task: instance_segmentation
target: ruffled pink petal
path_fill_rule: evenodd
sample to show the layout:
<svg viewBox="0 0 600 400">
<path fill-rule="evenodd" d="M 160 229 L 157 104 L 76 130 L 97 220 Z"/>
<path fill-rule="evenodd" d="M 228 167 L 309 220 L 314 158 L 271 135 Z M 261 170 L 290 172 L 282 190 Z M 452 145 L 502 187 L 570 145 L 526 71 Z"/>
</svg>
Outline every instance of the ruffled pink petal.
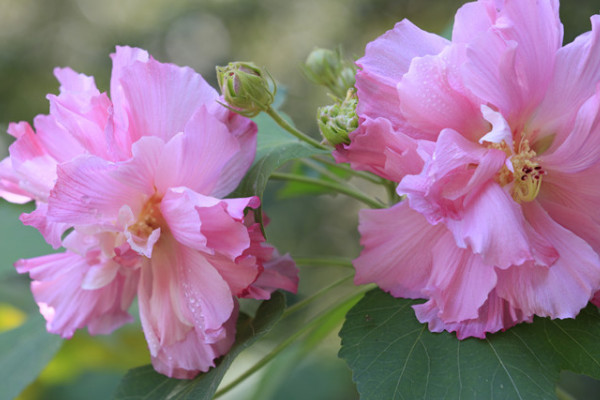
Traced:
<svg viewBox="0 0 600 400">
<path fill-rule="evenodd" d="M 433 260 L 433 248 L 438 241 L 447 231 L 443 225 L 430 225 L 422 215 L 409 208 L 407 202 L 402 202 L 388 209 L 378 210 L 362 210 L 359 214 L 359 228 L 363 250 L 354 263 L 356 269 L 355 284 L 359 285 L 373 282 L 396 297 L 423 298 L 422 290 L 427 286 Z"/>
<path fill-rule="evenodd" d="M 86 153 L 87 151 L 71 132 L 66 129 L 53 115 L 37 115 L 34 119 L 34 125 L 37 139 L 44 151 L 59 163 L 71 160 L 77 156 Z"/>
<path fill-rule="evenodd" d="M 396 86 L 404 74 L 408 71 L 410 63 L 413 58 L 441 52 L 443 48 L 449 44 L 447 40 L 433 34 L 423 31 L 406 19 L 396 24 L 394 28 L 367 45 L 364 57 L 358 60 L 357 64 L 360 69 L 356 77 L 357 81 L 356 86 L 359 100 L 357 112 L 360 116 L 374 118 L 383 117 L 389 120 L 396 129 L 407 125 L 399 113 L 400 107 L 400 100 L 397 95 Z"/>
<path fill-rule="evenodd" d="M 600 86 L 599 84 L 596 94 L 589 99 L 581 106 L 574 122 L 573 128 L 569 134 L 555 151 L 549 151 L 543 154 L 539 158 L 539 162 L 550 175 L 556 170 L 566 174 L 576 173 L 597 164 L 600 160 Z"/>
<path fill-rule="evenodd" d="M 58 179 L 49 199 L 49 209 L 48 214 L 51 220 L 78 225 L 109 223 L 115 224 L 121 209 L 125 204 L 132 209 L 134 215 L 138 215 L 145 201 L 154 195 L 155 189 L 153 179 L 160 154 L 164 146 L 162 140 L 150 137 L 139 140 L 133 147 L 133 158 L 127 162 L 119 163 L 113 163 L 94 156 L 80 157 L 70 162 L 62 164 L 58 167 Z"/>
<path fill-rule="evenodd" d="M 263 299 L 269 299 L 271 295 L 275 290 L 282 289 L 296 294 L 299 279 L 298 274 L 298 270 L 292 258 L 288 255 L 280 256 L 276 249 L 265 242 L 260 224 L 255 223 L 253 213 L 248 213 L 244 222 L 248 229 L 251 241 L 250 247 L 243 253 L 245 254 L 236 261 L 242 262 L 244 258 L 250 259 L 254 259 L 255 263 L 259 265 L 261 269 L 257 279 L 239 295 L 246 298 Z"/>
<path fill-rule="evenodd" d="M 110 150 L 112 137 L 108 136 L 106 132 L 112 110 L 112 103 L 105 93 L 99 93 L 95 86 L 93 78 L 78 74 L 68 68 L 63 69 L 57 68 L 55 74 L 61 83 L 61 92 L 58 96 L 54 95 L 47 95 L 50 105 L 50 113 L 60 125 L 72 135 L 87 152 L 112 160 L 116 159 Z"/>
<path fill-rule="evenodd" d="M 497 291 L 499 295 L 524 312 L 546 317 L 559 318 L 574 318 L 586 305 L 600 286 L 600 258 L 586 242 L 552 220 L 537 202 L 531 202 L 523 207 L 526 218 L 539 235 L 544 237 L 556 250 L 559 256 L 550 267 L 541 267 L 531 263 L 523 265 L 516 265 L 504 271 L 498 271 L 498 280 Z"/>
<path fill-rule="evenodd" d="M 212 255 L 216 251 L 228 256 L 232 260 L 239 256 L 250 245 L 250 241 L 247 230 L 243 223 L 244 209 L 248 207 L 256 208 L 259 204 L 258 198 L 254 197 L 242 199 L 228 199 L 222 200 L 202 195 L 186 188 L 174 188 L 167 191 L 161 203 L 161 212 L 171 231 L 176 240 L 185 245 Z"/>
<path fill-rule="evenodd" d="M 238 309 L 237 304 L 230 318 L 223 326 L 226 333 L 223 339 L 213 343 L 208 343 L 204 341 L 201 335 L 198 335 L 196 331 L 190 330 L 182 341 L 169 345 L 162 346 L 157 355 L 152 357 L 152 363 L 155 370 L 172 378 L 181 379 L 191 379 L 196 376 L 199 372 L 205 372 L 211 367 L 215 366 L 215 359 L 227 353 L 233 344 L 235 340 L 236 323 L 238 315 Z"/>
<path fill-rule="evenodd" d="M 562 43 L 562 27 L 558 14 L 558 0 L 540 2 L 535 0 L 515 1 L 507 1 L 502 2 L 492 1 L 480 2 L 494 23 L 492 27 L 469 42 L 463 77 L 467 85 L 478 97 L 496 106 L 513 126 L 521 125 L 543 98 L 551 80 L 554 68 L 555 55 Z"/>
<path fill-rule="evenodd" d="M 180 133 L 171 138 L 167 144 L 158 165 L 155 183 L 159 193 L 163 193 L 170 187 L 184 186 L 199 193 L 208 194 L 212 193 L 216 187 L 225 166 L 234 157 L 243 152 L 251 150 L 241 149 L 239 141 L 231 134 L 226 125 L 210 114 L 205 107 L 201 107 L 192 117 L 185 127 L 185 133 Z M 246 171 L 239 174 L 240 180 Z"/>
<path fill-rule="evenodd" d="M 117 132 L 126 129 L 132 143 L 142 136 L 155 136 L 167 141 L 179 132 L 183 132 L 187 123 L 201 105 L 214 103 L 218 96 L 215 90 L 206 83 L 204 79 L 190 68 L 160 63 L 150 57 L 143 50 L 125 47 L 117 47 L 116 53 L 112 55 L 113 63 L 113 74 L 111 78 L 111 90 L 115 107 L 115 119 L 117 123 Z"/>
<path fill-rule="evenodd" d="M 413 58 L 408 71 L 397 86 L 401 102 L 400 109 L 406 121 L 433 139 L 445 128 L 453 129 L 471 140 L 475 140 L 488 130 L 488 125 L 481 115 L 478 99 L 471 95 L 461 82 L 458 69 L 464 61 L 464 48 L 459 46 L 448 46 L 438 55 L 430 55 Z"/>
<path fill-rule="evenodd" d="M 580 106 L 597 90 L 596 85 L 600 80 L 600 16 L 595 15 L 591 17 L 592 30 L 581 35 L 572 42 L 561 48 L 557 51 L 554 72 L 543 102 L 532 118 L 531 126 L 549 135 L 556 133 L 555 146 L 559 146 L 570 131 L 571 126 Z"/>
<path fill-rule="evenodd" d="M 248 288 L 247 292 L 243 297 L 257 299 L 269 299 L 273 292 L 280 289 L 285 290 L 292 293 L 296 293 L 299 281 L 298 270 L 294 261 L 288 254 L 281 256 L 276 255 L 273 259 L 263 264 L 264 269 L 256 280 Z"/>
<path fill-rule="evenodd" d="M 441 132 L 435 146 L 435 151 L 430 157 L 422 172 L 418 175 L 407 175 L 399 184 L 397 190 L 398 194 L 406 194 L 412 208 L 420 212 L 433 224 L 437 223 L 448 218 L 453 219 L 460 219 L 470 197 L 478 192 L 480 188 L 491 180 L 504 164 L 506 159 L 506 154 L 499 150 L 486 148 L 468 140 L 458 133 L 450 129 L 446 129 Z"/>
<path fill-rule="evenodd" d="M 486 333 L 494 333 L 501 330 L 505 330 L 521 322 L 532 322 L 534 316 L 525 314 L 520 310 L 511 306 L 509 302 L 498 296 L 495 290 L 490 292 L 486 302 L 480 307 L 477 318 L 455 322 L 444 321 L 439 315 L 440 311 L 435 301 L 431 300 L 423 304 L 413 306 L 418 320 L 423 323 L 428 323 L 429 330 L 433 332 L 441 332 L 445 330 L 449 332 L 456 332 L 457 338 L 461 340 L 470 337 L 485 338 Z"/>
<path fill-rule="evenodd" d="M 137 274 L 129 271 L 124 274 L 115 274 L 110 282 L 106 283 L 100 288 L 93 290 L 84 289 L 82 285 L 85 275 L 92 267 L 113 269 L 112 260 L 103 261 L 94 258 L 86 257 L 67 251 L 67 252 L 18 261 L 16 267 L 19 273 L 29 272 L 33 281 L 31 286 L 34 297 L 47 321 L 47 330 L 67 338 L 71 337 L 75 330 L 87 326 L 91 334 L 100 334 L 109 333 L 123 324 L 133 320 L 127 312 L 133 298 L 137 281 Z"/>
<path fill-rule="evenodd" d="M 354 169 L 368 171 L 389 180 L 399 182 L 406 174 L 415 174 L 421 171 L 424 163 L 418 151 L 418 141 L 393 128 L 389 120 L 382 118 L 373 119 L 367 118 L 361 122 L 358 129 L 349 134 L 351 141 L 350 145 L 339 145 L 333 153 L 338 163 L 349 162 Z"/>
<path fill-rule="evenodd" d="M 490 292 L 494 289 L 496 282 L 496 274 L 492 265 L 486 264 L 480 256 L 472 253 L 469 249 L 462 249 L 457 246 L 452 235 L 448 232 L 440 238 L 433 248 L 433 259 L 430 278 L 423 293 L 437 304 L 439 310 L 438 315 L 444 322 L 459 322 L 465 320 L 478 318 L 478 310 L 486 301 Z"/>
<path fill-rule="evenodd" d="M 548 241 L 531 227 L 523 216 L 521 208 L 506 191 L 494 182 L 490 182 L 473 197 L 460 220 L 449 220 L 445 222 L 449 230 L 453 233 L 458 246 L 464 248 L 469 247 L 475 254 L 480 254 L 485 262 L 502 269 L 508 268 L 512 265 L 519 265 L 527 261 L 534 260 L 543 266 L 550 266 L 558 256 L 557 250 L 553 247 L 553 243 Z"/>
</svg>

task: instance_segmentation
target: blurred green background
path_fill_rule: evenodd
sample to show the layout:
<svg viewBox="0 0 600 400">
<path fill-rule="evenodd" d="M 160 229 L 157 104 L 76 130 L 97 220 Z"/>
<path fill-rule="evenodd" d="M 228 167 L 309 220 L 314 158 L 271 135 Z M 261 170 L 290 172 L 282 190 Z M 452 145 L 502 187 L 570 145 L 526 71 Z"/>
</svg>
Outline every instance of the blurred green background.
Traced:
<svg viewBox="0 0 600 400">
<path fill-rule="evenodd" d="M 455 10 L 464 2 L 452 0 L 197 0 L 0 0 L 0 129 L 4 132 L 9 121 L 31 121 L 35 115 L 48 112 L 47 93 L 58 93 L 58 85 L 52 74 L 53 67 L 66 66 L 95 77 L 100 90 L 108 91 L 111 65 L 109 55 L 117 44 L 146 48 L 159 61 L 191 66 L 215 86 L 215 66 L 236 60 L 252 61 L 267 68 L 287 94 L 283 109 L 301 129 L 316 135 L 316 107 L 330 103 L 325 91 L 308 83 L 298 67 L 313 48 L 342 46 L 346 57 L 355 59 L 363 55 L 365 44 L 392 28 L 399 19 L 408 18 L 423 29 L 438 33 L 449 32 Z M 92 338 L 83 331 L 64 344 L 57 357 L 19 399 L 108 399 L 126 369 L 150 362 L 139 324 L 123 327 L 113 335 Z M 355 257 L 360 251 L 356 229 L 358 204 L 343 198 L 326 196 L 299 198 L 280 197 L 281 183 L 271 183 L 265 195 L 264 207 L 272 222 L 267 231 L 269 240 L 283 252 L 296 256 L 326 255 Z M 233 399 L 310 399 L 344 400 L 357 398 L 348 368 L 336 356 L 339 344 L 336 327 L 332 333 L 298 344 L 226 398 Z M 37 312 L 28 287 L 28 278 L 15 273 L 11 264 L 18 259 L 44 254 L 51 251 L 34 229 L 22 226 L 16 217 L 32 206 L 16 206 L 0 201 L 0 331 L 20 324 L 27 314 Z M 569 0 L 561 3 L 561 15 L 565 28 L 565 42 L 590 29 L 589 16 L 600 11 L 599 0 Z M 299 294 L 288 299 L 295 302 L 351 272 L 346 269 L 335 267 L 302 267 Z M 561 385 L 577 399 L 598 398 L 595 381 L 565 373 Z M 242 355 L 234 365 L 232 376 L 256 362 L 273 344 L 266 339 Z M 350 284 L 341 286 L 299 319 L 308 318 L 351 289 Z M 3 132 L 0 136 L 0 156 L 5 156 L 11 138 Z M 281 328 L 281 335 L 290 334 L 293 326 Z"/>
</svg>

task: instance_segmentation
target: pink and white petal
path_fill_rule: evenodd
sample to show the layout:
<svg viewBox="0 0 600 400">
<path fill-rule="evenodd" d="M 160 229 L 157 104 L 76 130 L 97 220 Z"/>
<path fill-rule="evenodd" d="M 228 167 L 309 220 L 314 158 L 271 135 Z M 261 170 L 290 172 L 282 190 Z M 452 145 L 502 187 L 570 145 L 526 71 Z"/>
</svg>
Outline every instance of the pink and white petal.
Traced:
<svg viewBox="0 0 600 400">
<path fill-rule="evenodd" d="M 550 174 L 553 170 L 557 170 L 563 173 L 576 173 L 599 163 L 600 161 L 600 84 L 599 84 L 595 95 L 591 97 L 580 108 L 575 119 L 573 127 L 570 133 L 562 142 L 559 147 L 554 147 L 555 151 L 549 151 L 543 154 L 539 157 L 539 161 Z"/>
<path fill-rule="evenodd" d="M 418 151 L 418 141 L 413 139 L 401 132 L 395 130 L 389 120 L 382 118 L 371 119 L 367 117 L 359 123 L 359 128 L 350 134 L 351 143 L 347 145 L 339 145 L 333 153 L 337 163 L 349 162 L 353 169 L 368 171 L 387 179 L 398 182 L 407 174 L 415 174 L 421 171 L 424 163 Z"/>
<path fill-rule="evenodd" d="M 509 124 L 499 112 L 493 110 L 486 105 L 482 104 L 481 107 L 481 112 L 485 120 L 489 122 L 492 126 L 491 130 L 478 140 L 481 145 L 485 142 L 501 144 L 504 141 L 509 148 L 513 148 L 513 139 L 512 130 Z"/>
<path fill-rule="evenodd" d="M 580 107 L 597 89 L 596 85 L 600 80 L 600 15 L 595 15 L 591 17 L 592 30 L 581 35 L 572 42 L 561 48 L 557 51 L 554 72 L 544 100 L 532 118 L 531 126 L 549 134 L 557 134 L 555 140 L 555 146 L 559 146 L 570 131 L 574 119 Z"/>
<path fill-rule="evenodd" d="M 356 61 L 359 68 L 356 86 L 359 100 L 357 112 L 362 117 L 368 117 L 372 118 L 383 117 L 389 120 L 396 129 L 406 125 L 399 113 L 400 105 L 400 100 L 397 95 L 396 86 L 408 70 L 412 58 L 432 54 L 437 54 L 450 43 L 447 40 L 436 35 L 421 30 L 406 19 L 396 24 L 394 28 L 367 45 L 364 57 Z"/>
<path fill-rule="evenodd" d="M 433 247 L 433 259 L 430 278 L 423 293 L 437 304 L 439 310 L 438 315 L 444 322 L 459 322 L 465 320 L 477 318 L 479 309 L 486 301 L 490 292 L 494 289 L 496 282 L 496 274 L 493 266 L 486 264 L 480 256 L 467 249 L 458 248 L 451 233 L 447 231 Z"/>
<path fill-rule="evenodd" d="M 164 64 L 158 62 L 139 49 L 117 47 L 116 52 L 113 56 L 113 75 L 111 79 L 111 90 L 115 104 L 115 118 L 118 126 L 116 131 L 122 131 L 125 124 L 130 135 L 132 143 L 143 136 L 154 136 L 162 138 L 166 142 L 179 132 L 183 132 L 187 123 L 201 105 L 214 103 L 218 96 L 215 90 L 198 74 L 188 67 L 181 67 L 171 64 Z"/>
<path fill-rule="evenodd" d="M 48 203 L 38 202 L 37 201 L 35 210 L 28 214 L 26 213 L 21 214 L 20 221 L 25 225 L 31 226 L 37 229 L 51 246 L 56 249 L 62 246 L 62 236 L 70 226 L 69 224 L 58 222 L 49 221 L 47 215 Z"/>
<path fill-rule="evenodd" d="M 488 130 L 488 125 L 481 115 L 479 101 L 464 88 L 459 75 L 459 67 L 464 61 L 464 48 L 460 46 L 448 46 L 440 54 L 415 57 L 412 61 L 409 69 L 398 84 L 398 95 L 401 100 L 400 109 L 406 121 L 434 140 L 443 129 L 448 128 L 455 130 L 471 140 L 476 140 Z"/>
<path fill-rule="evenodd" d="M 203 194 L 209 194 L 214 191 L 225 166 L 231 160 L 246 149 L 241 149 L 238 139 L 231 134 L 226 125 L 209 113 L 203 105 L 191 118 L 185 127 L 185 131 L 174 136 L 168 141 L 157 168 L 155 183 L 159 193 L 163 193 L 170 187 L 184 186 Z"/>
<path fill-rule="evenodd" d="M 504 271 L 498 271 L 498 281 L 497 290 L 499 295 L 524 312 L 552 318 L 574 318 L 586 305 L 600 287 L 600 257 L 586 242 L 551 219 L 549 215 L 535 202 L 531 202 L 523 207 L 527 219 L 535 230 L 554 246 L 559 255 L 556 261 L 548 268 L 529 263 L 522 265 L 516 265 Z"/>
<path fill-rule="evenodd" d="M 354 262 L 356 271 L 355 284 L 359 285 L 373 282 L 396 297 L 418 298 L 423 297 L 423 289 L 427 286 L 433 260 L 433 247 L 447 231 L 443 225 L 430 225 L 422 215 L 409 208 L 407 202 L 402 202 L 388 209 L 378 210 L 361 210 L 359 214 L 359 231 L 361 235 L 361 243 L 364 247 L 360 255 Z"/>
<path fill-rule="evenodd" d="M 521 206 L 514 201 L 510 195 L 495 182 L 491 181 L 481 189 L 478 194 L 471 197 L 470 204 L 466 205 L 462 218 L 457 220 L 448 219 L 445 224 L 453 234 L 458 246 L 464 248 L 469 248 L 476 254 L 480 254 L 485 263 L 504 269 L 529 261 L 534 260 L 542 265 L 549 266 L 555 261 L 558 255 L 552 244 L 532 228 L 528 222 L 523 216 Z"/>
<path fill-rule="evenodd" d="M 31 286 L 34 297 L 47 321 L 47 330 L 67 338 L 71 337 L 75 330 L 87 326 L 91 334 L 108 333 L 132 319 L 127 310 L 131 303 L 132 298 L 125 290 L 137 282 L 137 275 L 133 273 L 126 275 L 116 275 L 112 281 L 100 289 L 92 290 L 83 289 L 81 285 L 85 274 L 91 266 L 88 262 L 87 258 L 71 252 L 67 252 L 18 261 L 16 267 L 19 273 L 29 272 L 34 281 Z M 123 305 L 122 298 L 123 293 L 128 297 L 129 302 Z"/>
<path fill-rule="evenodd" d="M 423 323 L 428 323 L 429 330 L 433 332 L 441 332 L 445 330 L 449 332 L 456 332 L 457 338 L 461 340 L 470 337 L 475 337 L 484 339 L 487 333 L 494 333 L 502 330 L 503 331 L 521 322 L 532 322 L 534 316 L 524 314 L 522 311 L 514 307 L 507 301 L 499 297 L 495 290 L 491 290 L 488 298 L 479 310 L 477 318 L 455 322 L 444 321 L 439 315 L 440 312 L 435 300 L 430 300 L 426 303 L 413 306 L 418 320 Z"/>
<path fill-rule="evenodd" d="M 224 324 L 225 334 L 224 338 L 214 343 L 207 343 L 203 339 L 195 330 L 190 330 L 183 341 L 161 347 L 157 355 L 152 357 L 152 363 L 155 370 L 172 378 L 181 379 L 191 379 L 196 376 L 199 372 L 205 372 L 211 367 L 215 366 L 214 360 L 228 352 L 235 340 L 236 323 L 238 315 L 238 308 L 236 302 L 236 307 L 229 320 Z"/>
<path fill-rule="evenodd" d="M 145 201 L 151 195 L 150 190 L 151 185 L 140 186 L 144 183 L 139 181 L 139 176 L 133 175 L 119 164 L 115 164 L 93 156 L 82 156 L 70 162 L 62 164 L 58 167 L 58 180 L 49 198 L 48 215 L 50 221 L 60 222 L 75 225 L 113 224 L 117 221 L 121 207 L 127 205 L 132 208 L 135 215 L 139 213 Z"/>
</svg>

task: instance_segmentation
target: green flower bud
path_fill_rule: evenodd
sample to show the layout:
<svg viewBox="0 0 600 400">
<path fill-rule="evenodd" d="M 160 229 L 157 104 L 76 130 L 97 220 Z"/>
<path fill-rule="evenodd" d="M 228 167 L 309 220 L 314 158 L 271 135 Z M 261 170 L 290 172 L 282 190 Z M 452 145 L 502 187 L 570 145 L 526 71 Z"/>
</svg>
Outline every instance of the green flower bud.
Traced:
<svg viewBox="0 0 600 400">
<path fill-rule="evenodd" d="M 275 82 L 269 74 L 264 72 L 254 64 L 250 62 L 233 62 L 224 67 L 216 67 L 217 73 L 218 83 L 224 98 L 232 110 L 246 117 L 254 117 L 262 111 L 267 111 L 273 102 L 276 91 Z"/>
<path fill-rule="evenodd" d="M 350 140 L 348 134 L 358 128 L 358 117 L 356 113 L 357 99 L 354 89 L 348 89 L 346 97 L 343 101 L 339 101 L 332 105 L 322 107 L 318 109 L 317 120 L 319 128 L 323 137 L 333 146 L 340 144 L 349 144 Z"/>
<path fill-rule="evenodd" d="M 303 68 L 305 74 L 312 82 L 326 87 L 336 96 L 340 98 L 344 97 L 348 89 L 354 86 L 355 80 L 354 76 L 356 72 L 356 68 L 354 64 L 343 60 L 342 54 L 340 49 L 332 50 L 317 48 L 311 52 L 307 58 Z"/>
</svg>

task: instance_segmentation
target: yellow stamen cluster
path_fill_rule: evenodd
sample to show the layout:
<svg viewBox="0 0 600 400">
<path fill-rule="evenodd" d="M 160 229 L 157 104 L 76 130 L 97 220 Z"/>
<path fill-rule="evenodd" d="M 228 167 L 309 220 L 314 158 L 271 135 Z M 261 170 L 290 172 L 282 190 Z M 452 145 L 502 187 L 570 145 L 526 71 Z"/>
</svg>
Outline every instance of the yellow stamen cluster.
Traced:
<svg viewBox="0 0 600 400">
<path fill-rule="evenodd" d="M 136 222 L 127 229 L 134 235 L 140 238 L 146 239 L 156 228 L 164 228 L 166 225 L 159 208 L 161 198 L 155 195 L 150 198 L 144 205 Z"/>
<path fill-rule="evenodd" d="M 505 166 L 497 173 L 495 179 L 502 187 L 513 182 L 512 192 L 512 196 L 515 201 L 519 203 L 533 201 L 537 196 L 540 190 L 543 175 L 546 173 L 535 159 L 537 154 L 530 147 L 527 139 L 522 139 L 515 151 L 515 155 L 511 149 L 504 141 L 500 143 L 491 143 L 488 147 L 504 151 L 510 159 L 514 171 L 511 171 Z"/>
</svg>

